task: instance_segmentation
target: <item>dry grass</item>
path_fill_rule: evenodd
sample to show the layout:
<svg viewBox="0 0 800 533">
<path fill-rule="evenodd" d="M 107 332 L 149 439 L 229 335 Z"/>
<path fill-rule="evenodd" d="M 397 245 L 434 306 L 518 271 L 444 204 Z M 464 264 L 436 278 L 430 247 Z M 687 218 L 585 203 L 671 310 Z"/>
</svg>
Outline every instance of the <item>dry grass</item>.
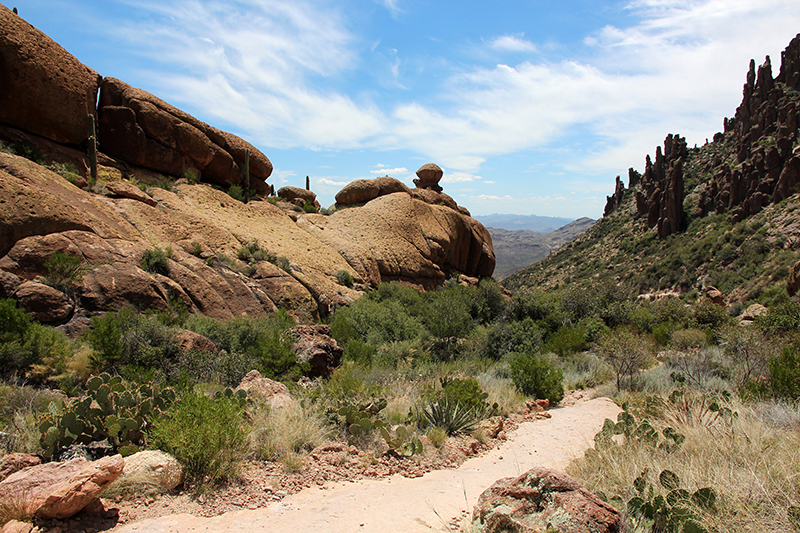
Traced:
<svg viewBox="0 0 800 533">
<path fill-rule="evenodd" d="M 31 522 L 33 518 L 34 510 L 27 508 L 26 503 L 29 499 L 27 491 L 9 493 L 9 492 L 0 494 L 0 529 L 9 521 L 16 520 L 22 522 Z"/>
<path fill-rule="evenodd" d="M 267 406 L 260 406 L 251 413 L 253 428 L 250 436 L 252 448 L 258 458 L 266 460 L 280 460 L 285 457 L 305 451 L 309 451 L 321 444 L 329 437 L 329 429 L 322 415 L 318 412 L 311 409 L 306 409 L 298 404 L 291 406 L 272 409 Z"/>
<path fill-rule="evenodd" d="M 730 419 L 710 415 L 700 396 L 696 393 L 689 402 L 689 409 L 676 410 L 669 405 L 648 418 L 657 429 L 669 425 L 686 436 L 686 441 L 678 451 L 670 453 L 645 445 L 618 445 L 575 461 L 568 470 L 590 490 L 627 501 L 636 494 L 632 483 L 645 468 L 649 468 L 653 483 L 661 471 L 667 469 L 677 474 L 683 488 L 693 491 L 703 487 L 712 487 L 717 493 L 716 511 L 702 515 L 704 525 L 711 530 L 722 532 L 758 531 L 787 532 L 796 531 L 788 514 L 789 507 L 800 505 L 800 428 L 797 406 L 771 407 L 763 404 L 752 406 L 735 401 L 729 407 L 739 415 Z"/>
</svg>

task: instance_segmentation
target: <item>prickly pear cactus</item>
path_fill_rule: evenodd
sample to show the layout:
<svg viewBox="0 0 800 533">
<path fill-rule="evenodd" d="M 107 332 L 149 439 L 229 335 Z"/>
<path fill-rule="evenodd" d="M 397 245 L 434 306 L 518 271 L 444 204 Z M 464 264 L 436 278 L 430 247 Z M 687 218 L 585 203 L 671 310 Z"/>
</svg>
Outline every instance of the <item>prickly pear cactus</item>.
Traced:
<svg viewBox="0 0 800 533">
<path fill-rule="evenodd" d="M 107 440 L 114 450 L 125 456 L 137 453 L 145 443 L 148 418 L 163 412 L 175 398 L 175 392 L 169 388 L 160 389 L 152 384 L 139 385 L 124 382 L 121 377 L 104 373 L 88 378 L 86 385 L 86 396 L 72 400 L 59 409 L 55 404 L 51 404 L 48 412 L 39 419 L 40 443 L 45 457 L 50 458 L 60 450 L 73 444 L 88 444 L 92 442 Z"/>
</svg>

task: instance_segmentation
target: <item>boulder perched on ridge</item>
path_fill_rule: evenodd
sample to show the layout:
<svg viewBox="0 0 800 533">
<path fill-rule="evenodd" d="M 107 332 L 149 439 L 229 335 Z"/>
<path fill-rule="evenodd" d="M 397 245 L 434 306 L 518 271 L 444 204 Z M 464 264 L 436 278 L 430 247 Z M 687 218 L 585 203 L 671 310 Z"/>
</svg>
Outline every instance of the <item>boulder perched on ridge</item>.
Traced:
<svg viewBox="0 0 800 533">
<path fill-rule="evenodd" d="M 379 197 L 397 192 L 402 192 L 409 193 L 410 191 L 408 187 L 397 179 L 386 176 L 371 180 L 363 179 L 354 181 L 344 187 L 335 197 L 337 206 L 347 206 L 367 203 L 369 201 Z"/>
</svg>

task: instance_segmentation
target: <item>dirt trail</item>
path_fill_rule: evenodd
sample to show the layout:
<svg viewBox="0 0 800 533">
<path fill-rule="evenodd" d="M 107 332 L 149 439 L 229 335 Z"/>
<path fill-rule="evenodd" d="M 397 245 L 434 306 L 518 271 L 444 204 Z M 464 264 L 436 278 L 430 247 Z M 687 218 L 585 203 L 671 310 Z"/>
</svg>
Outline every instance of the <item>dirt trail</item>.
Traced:
<svg viewBox="0 0 800 533">
<path fill-rule="evenodd" d="M 620 409 L 606 397 L 550 410 L 552 418 L 522 424 L 502 446 L 481 457 L 470 459 L 457 469 L 433 471 L 419 478 L 405 478 L 398 475 L 383 479 L 334 484 L 321 488 L 307 489 L 261 509 L 231 512 L 212 518 L 200 518 L 185 514 L 169 516 L 132 523 L 113 529 L 114 533 L 199 533 L 203 532 L 294 533 L 308 531 L 335 533 L 385 533 L 389 531 L 417 532 L 446 531 L 468 524 L 471 511 L 479 495 L 499 478 L 515 476 L 539 465 L 562 469 L 591 445 L 605 418 L 615 419 Z"/>
</svg>

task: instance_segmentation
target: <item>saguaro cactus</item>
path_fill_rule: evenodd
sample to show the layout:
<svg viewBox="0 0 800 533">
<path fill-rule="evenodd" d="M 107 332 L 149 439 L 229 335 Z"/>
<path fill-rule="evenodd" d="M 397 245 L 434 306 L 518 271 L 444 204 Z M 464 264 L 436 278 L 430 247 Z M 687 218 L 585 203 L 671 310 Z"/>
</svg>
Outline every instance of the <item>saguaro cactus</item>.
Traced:
<svg viewBox="0 0 800 533">
<path fill-rule="evenodd" d="M 250 199 L 250 183 L 249 160 L 249 148 L 246 148 L 245 153 L 245 157 L 243 169 L 244 175 L 245 187 L 245 191 L 244 202 L 248 203 Z"/>
<path fill-rule="evenodd" d="M 89 142 L 88 147 L 89 151 L 90 171 L 90 188 L 95 185 L 97 177 L 97 149 L 95 116 L 89 113 L 88 118 L 89 136 L 88 140 Z"/>
</svg>

